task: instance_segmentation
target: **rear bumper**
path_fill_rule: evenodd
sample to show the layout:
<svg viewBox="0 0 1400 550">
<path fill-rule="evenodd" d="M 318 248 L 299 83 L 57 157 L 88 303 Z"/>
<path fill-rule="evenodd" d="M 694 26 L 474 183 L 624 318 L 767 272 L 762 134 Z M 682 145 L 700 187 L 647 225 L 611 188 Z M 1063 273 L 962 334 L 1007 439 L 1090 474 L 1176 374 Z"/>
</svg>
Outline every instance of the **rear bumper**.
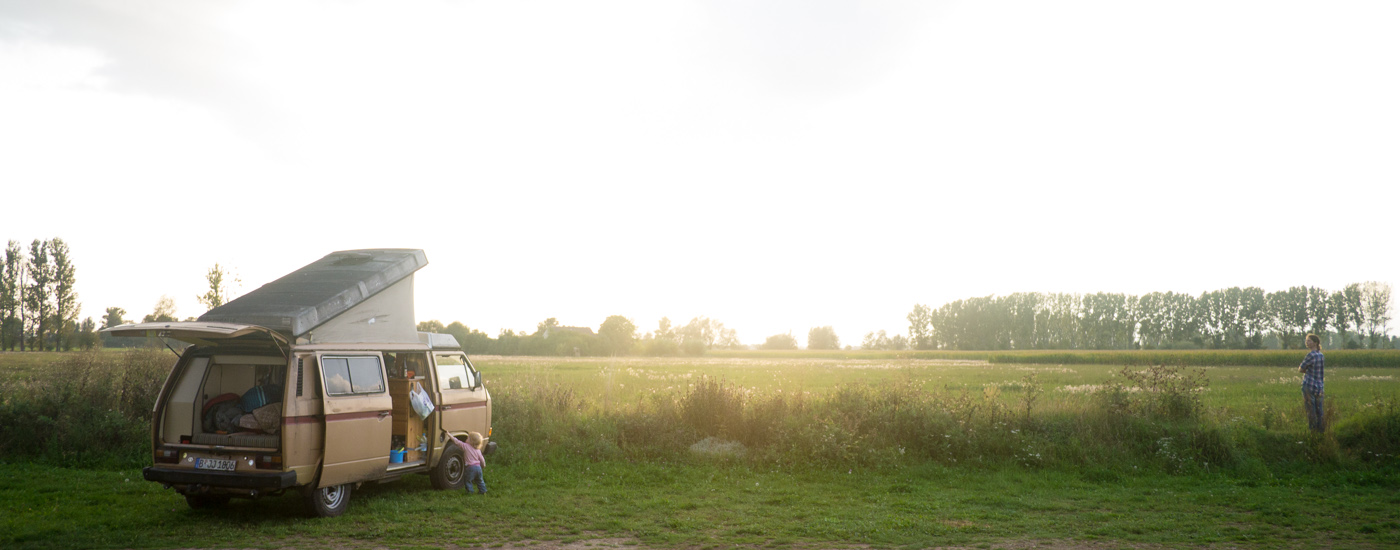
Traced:
<svg viewBox="0 0 1400 550">
<path fill-rule="evenodd" d="M 271 490 L 285 489 L 296 485 L 297 477 L 295 472 L 256 473 L 212 472 L 154 467 L 145 467 L 142 476 L 148 481 L 160 482 L 171 485 L 202 485 L 212 487 Z"/>
</svg>

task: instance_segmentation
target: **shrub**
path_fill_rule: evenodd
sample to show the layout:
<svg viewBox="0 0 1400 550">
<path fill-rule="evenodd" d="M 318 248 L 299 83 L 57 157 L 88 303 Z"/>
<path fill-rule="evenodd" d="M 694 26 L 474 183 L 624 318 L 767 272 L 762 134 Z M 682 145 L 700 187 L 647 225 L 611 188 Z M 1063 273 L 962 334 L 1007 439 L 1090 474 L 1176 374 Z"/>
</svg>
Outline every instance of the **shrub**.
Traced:
<svg viewBox="0 0 1400 550">
<path fill-rule="evenodd" d="M 1160 416 L 1171 419 L 1195 418 L 1202 410 L 1201 395 L 1210 384 L 1204 369 L 1189 370 L 1182 367 L 1158 365 L 1141 370 L 1124 366 L 1101 392 L 1102 402 L 1109 410 L 1121 414 L 1135 414 L 1150 418 Z"/>
<path fill-rule="evenodd" d="M 64 466 L 100 466 L 121 467 L 141 464 L 148 460 L 151 411 L 173 358 L 165 350 L 131 349 L 120 353 L 93 351 L 65 356 L 46 368 L 37 369 L 30 378 L 5 382 L 0 390 L 7 397 L 0 405 L 0 455 L 43 460 Z"/>
<path fill-rule="evenodd" d="M 1365 413 L 1335 426 L 1336 441 L 1358 458 L 1369 461 L 1389 461 L 1393 463 L 1400 455 L 1400 401 L 1394 397 L 1379 398 L 1363 407 Z"/>
</svg>

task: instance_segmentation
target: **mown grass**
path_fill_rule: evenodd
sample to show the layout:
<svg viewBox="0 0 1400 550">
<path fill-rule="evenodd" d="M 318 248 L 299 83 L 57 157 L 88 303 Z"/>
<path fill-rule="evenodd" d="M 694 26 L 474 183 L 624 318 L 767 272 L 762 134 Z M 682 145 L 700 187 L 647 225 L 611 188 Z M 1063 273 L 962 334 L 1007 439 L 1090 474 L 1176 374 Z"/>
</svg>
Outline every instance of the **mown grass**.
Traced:
<svg viewBox="0 0 1400 550">
<path fill-rule="evenodd" d="M 139 479 L 143 458 L 92 462 L 89 469 L 70 469 L 71 455 L 0 455 L 0 548 L 376 546 L 407 547 L 618 537 L 662 547 L 819 546 L 922 547 L 1036 541 L 1109 541 L 1126 544 L 1271 547 L 1386 547 L 1400 544 L 1400 374 L 1388 368 L 1333 368 L 1328 371 L 1328 413 L 1334 428 L 1322 436 L 1305 432 L 1296 370 L 1252 367 L 1146 368 L 1099 365 L 1026 365 L 944 360 L 795 358 L 601 359 L 474 357 L 495 399 L 495 438 L 502 452 L 489 459 L 486 474 L 492 493 L 484 498 L 432 491 L 423 477 L 357 491 L 346 517 L 306 520 L 295 496 L 234 503 L 224 510 L 189 510 L 175 493 Z M 29 389 L 99 371 L 97 359 L 65 358 L 54 366 L 8 382 Z M 744 456 L 693 453 L 692 446 L 707 440 L 742 443 Z M 126 356 L 127 372 L 140 372 L 139 364 L 169 362 L 166 358 Z M 6 395 L 8 411 L 22 409 L 35 392 Z M 81 409 L 81 399 L 69 399 L 66 408 Z M 62 424 L 80 436 L 82 426 Z"/>
<path fill-rule="evenodd" d="M 421 475 L 395 484 L 365 486 L 354 494 L 352 508 L 343 517 L 314 520 L 303 518 L 297 499 L 288 497 L 236 502 L 218 510 L 191 510 L 173 493 L 139 480 L 136 470 L 102 471 L 46 468 L 33 465 L 0 465 L 0 545 L 9 548 L 157 548 L 406 547 L 475 546 L 543 540 L 562 541 L 607 537 L 634 539 L 647 546 L 696 548 L 872 545 L 883 548 L 992 545 L 1013 541 L 1112 541 L 1119 544 L 1218 547 L 1389 547 L 1400 543 L 1400 503 L 1395 473 L 1315 471 L 1314 475 L 1267 479 L 1223 475 L 1167 476 L 1152 473 L 964 468 L 927 463 L 872 470 L 857 468 L 764 469 L 736 463 L 556 460 L 487 466 L 488 496 L 434 491 Z"/>
</svg>

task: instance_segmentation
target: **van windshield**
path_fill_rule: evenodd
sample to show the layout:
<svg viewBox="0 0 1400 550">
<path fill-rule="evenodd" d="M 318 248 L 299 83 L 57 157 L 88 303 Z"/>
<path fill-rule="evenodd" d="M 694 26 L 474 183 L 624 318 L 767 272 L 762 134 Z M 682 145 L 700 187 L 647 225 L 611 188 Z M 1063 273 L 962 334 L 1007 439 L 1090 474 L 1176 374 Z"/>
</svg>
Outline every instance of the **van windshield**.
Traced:
<svg viewBox="0 0 1400 550">
<path fill-rule="evenodd" d="M 473 373 L 467 366 L 462 355 L 454 354 L 435 354 L 439 384 L 439 389 L 444 390 L 473 388 L 477 386 Z"/>
</svg>

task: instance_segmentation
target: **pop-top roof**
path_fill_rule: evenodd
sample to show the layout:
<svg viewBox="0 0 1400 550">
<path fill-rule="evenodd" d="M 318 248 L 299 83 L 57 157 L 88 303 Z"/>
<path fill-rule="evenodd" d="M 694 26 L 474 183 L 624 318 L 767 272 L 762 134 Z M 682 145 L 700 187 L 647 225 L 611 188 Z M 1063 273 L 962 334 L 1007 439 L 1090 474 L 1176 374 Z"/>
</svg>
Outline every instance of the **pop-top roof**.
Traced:
<svg viewBox="0 0 1400 550">
<path fill-rule="evenodd" d="M 367 249 L 335 252 L 206 313 L 197 319 L 202 322 L 219 322 L 257 325 L 295 336 L 301 336 L 400 281 L 427 265 L 425 252 L 418 249 Z"/>
</svg>

